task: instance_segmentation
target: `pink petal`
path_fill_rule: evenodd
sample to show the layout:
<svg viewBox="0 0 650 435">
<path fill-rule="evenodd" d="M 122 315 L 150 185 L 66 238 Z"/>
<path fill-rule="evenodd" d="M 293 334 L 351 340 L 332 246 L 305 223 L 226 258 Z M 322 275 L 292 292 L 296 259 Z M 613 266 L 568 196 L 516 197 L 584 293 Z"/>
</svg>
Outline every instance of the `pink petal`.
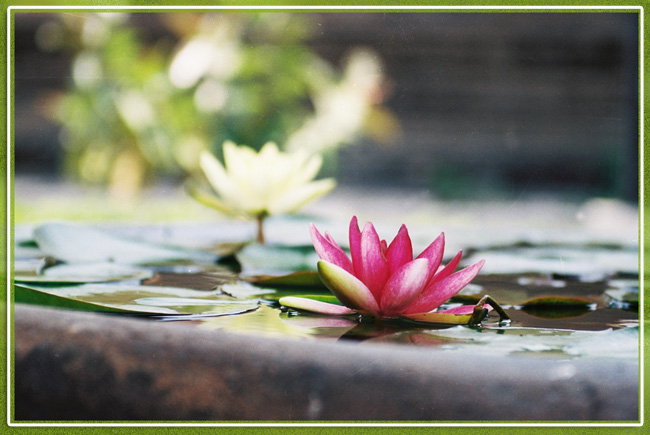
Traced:
<svg viewBox="0 0 650 435">
<path fill-rule="evenodd" d="M 441 233 L 417 258 L 425 258 L 429 260 L 430 274 L 429 278 L 431 278 L 438 269 L 442 260 L 444 251 L 444 247 L 445 243 L 444 233 Z"/>
<path fill-rule="evenodd" d="M 279 299 L 279 303 L 283 306 L 299 310 L 303 310 L 321 314 L 334 315 L 348 315 L 353 314 L 356 312 L 347 307 L 340 305 L 329 303 L 301 297 L 287 296 Z"/>
<path fill-rule="evenodd" d="M 430 312 L 441 305 L 465 287 L 478 273 L 486 260 L 482 260 L 477 263 L 453 274 L 442 280 L 427 286 L 424 290 L 422 296 L 411 305 L 404 310 L 405 314 Z"/>
<path fill-rule="evenodd" d="M 333 238 L 330 233 L 326 231 L 324 235 L 327 240 L 334 245 L 339 246 L 338 244 Z"/>
<path fill-rule="evenodd" d="M 427 281 L 429 273 L 429 267 L 428 260 L 424 259 L 416 259 L 404 265 L 391 275 L 384 287 L 380 304 L 383 316 L 391 316 L 397 314 L 404 308 L 411 304 L 421 293 Z"/>
<path fill-rule="evenodd" d="M 436 274 L 432 277 L 428 285 L 434 283 L 432 282 L 437 282 L 451 275 L 455 270 L 457 268 L 462 256 L 462 250 L 444 267 L 440 268 Z"/>
<path fill-rule="evenodd" d="M 347 271 L 334 264 L 321 259 L 318 263 L 318 269 L 319 275 L 323 283 L 334 295 L 341 303 L 350 308 L 363 312 L 368 312 L 376 315 L 379 311 L 379 307 L 375 298 L 365 284 Z"/>
<path fill-rule="evenodd" d="M 320 259 L 328 261 L 344 269 L 350 273 L 353 273 L 352 265 L 350 260 L 340 247 L 335 243 L 334 243 L 327 238 L 322 236 L 315 226 L 310 222 L 310 231 L 313 244 L 316 251 Z"/>
<path fill-rule="evenodd" d="M 350 223 L 349 232 L 349 238 L 351 257 L 355 275 L 360 277 L 361 265 L 361 233 L 358 226 L 357 217 L 354 215 Z"/>
<path fill-rule="evenodd" d="M 386 258 L 388 262 L 391 273 L 393 273 L 404 265 L 413 260 L 412 244 L 406 226 L 402 225 L 396 236 L 389 246 L 386 252 Z"/>
<path fill-rule="evenodd" d="M 361 234 L 361 264 L 360 273 L 356 275 L 371 291 L 377 301 L 379 301 L 381 296 L 381 292 L 389 276 L 390 272 L 387 262 L 382 251 L 380 241 L 377 233 L 374 227 L 371 223 L 367 223 L 364 228 Z"/>
<path fill-rule="evenodd" d="M 347 255 L 334 239 L 330 234 L 326 231 L 324 235 L 326 239 L 327 240 L 331 243 L 332 247 L 339 251 L 339 255 L 346 257 L 344 258 L 348 258 Z"/>
</svg>

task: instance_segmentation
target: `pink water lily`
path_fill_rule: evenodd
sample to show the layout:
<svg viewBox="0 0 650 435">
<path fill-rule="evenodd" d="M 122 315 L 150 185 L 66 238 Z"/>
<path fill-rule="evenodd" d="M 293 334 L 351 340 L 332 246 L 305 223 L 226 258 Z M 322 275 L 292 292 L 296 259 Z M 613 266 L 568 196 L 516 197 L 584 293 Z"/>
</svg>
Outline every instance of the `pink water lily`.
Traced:
<svg viewBox="0 0 650 435">
<path fill-rule="evenodd" d="M 402 225 L 397 235 L 390 244 L 380 239 L 372 223 L 367 223 L 361 232 L 356 218 L 352 217 L 350 225 L 349 236 L 351 259 L 328 233 L 321 234 L 314 225 L 310 224 L 311 237 L 316 251 L 319 257 L 318 272 L 324 284 L 349 311 L 381 318 L 393 318 L 402 317 L 420 319 L 423 313 L 436 313 L 454 315 L 471 315 L 475 306 L 464 306 L 444 311 L 436 309 L 465 287 L 478 273 L 484 264 L 483 260 L 456 272 L 462 255 L 462 250 L 445 266 L 441 266 L 444 250 L 444 233 L 440 234 L 421 254 L 414 258 L 411 240 L 406 227 Z M 326 303 L 311 304 L 305 301 L 299 308 L 329 314 L 344 314 L 345 307 L 328 308 Z"/>
</svg>

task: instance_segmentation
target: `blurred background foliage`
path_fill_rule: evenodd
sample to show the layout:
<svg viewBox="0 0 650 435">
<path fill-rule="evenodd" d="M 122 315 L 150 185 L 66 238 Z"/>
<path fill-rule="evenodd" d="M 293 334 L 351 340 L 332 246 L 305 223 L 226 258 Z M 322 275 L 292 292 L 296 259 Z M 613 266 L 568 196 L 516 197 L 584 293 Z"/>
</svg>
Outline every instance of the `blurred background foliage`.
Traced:
<svg viewBox="0 0 650 435">
<path fill-rule="evenodd" d="M 13 114 L 16 219 L 35 221 L 72 214 L 96 217 L 114 213 L 129 217 L 135 207 L 142 207 L 145 219 L 160 219 L 163 214 L 180 219 L 202 215 L 205 209 L 188 198 L 180 182 L 195 171 L 198 153 L 205 148 L 218 155 L 224 139 L 258 148 L 271 139 L 286 150 L 303 149 L 326 154 L 322 176 L 336 177 L 338 187 L 329 199 L 355 192 L 370 202 L 387 193 L 418 202 L 519 201 L 552 199 L 575 204 L 597 197 L 617 198 L 634 203 L 638 202 L 639 114 L 639 16 L 635 13 L 359 13 L 241 13 L 217 11 L 115 14 L 88 13 L 71 10 L 53 12 L 15 12 L 12 27 L 14 103 Z"/>
<path fill-rule="evenodd" d="M 266 141 L 274 141 L 287 150 L 302 148 L 334 158 L 336 146 L 352 143 L 361 133 L 380 140 L 394 136 L 399 130 L 399 122 L 382 104 L 386 95 L 379 57 L 373 51 L 358 48 L 350 50 L 343 65 L 338 68 L 322 58 L 304 42 L 312 28 L 305 14 L 160 14 L 160 22 L 167 30 L 161 37 L 145 41 L 128 13 L 85 13 L 80 14 L 56 14 L 42 24 L 36 34 L 38 46 L 49 51 L 67 51 L 73 53 L 69 88 L 49 100 L 48 115 L 61 125 L 60 140 L 64 150 L 63 166 L 65 174 L 85 183 L 107 186 L 113 198 L 126 199 L 135 197 L 145 184 L 159 176 L 181 177 L 197 172 L 199 153 L 206 148 L 219 157 L 222 143 L 227 139 L 259 149 Z"/>
</svg>

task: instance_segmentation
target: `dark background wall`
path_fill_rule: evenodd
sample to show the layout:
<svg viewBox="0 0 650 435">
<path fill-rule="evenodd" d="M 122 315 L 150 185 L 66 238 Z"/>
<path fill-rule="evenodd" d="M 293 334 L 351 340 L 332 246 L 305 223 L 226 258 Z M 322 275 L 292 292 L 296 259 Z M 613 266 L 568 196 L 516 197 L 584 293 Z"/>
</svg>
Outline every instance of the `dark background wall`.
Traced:
<svg viewBox="0 0 650 435">
<path fill-rule="evenodd" d="M 352 46 L 365 46 L 374 49 L 382 59 L 391 90 L 387 105 L 399 118 L 403 133 L 386 145 L 364 140 L 357 146 L 340 149 L 339 179 L 342 184 L 425 188 L 442 197 L 472 197 L 483 194 L 517 195 L 525 189 L 591 195 L 617 196 L 635 201 L 637 197 L 638 170 L 638 15 L 617 13 L 429 13 L 421 14 L 338 13 L 334 14 L 310 14 L 315 31 L 309 42 L 325 58 L 338 64 Z M 60 154 L 56 127 L 42 116 L 38 107 L 47 92 L 67 86 L 69 59 L 63 54 L 40 52 L 34 43 L 34 33 L 45 16 L 38 14 L 16 20 L 15 79 L 15 147 L 16 173 L 55 171 Z M 137 25 L 152 39 L 161 31 L 153 14 L 139 15 Z"/>
</svg>

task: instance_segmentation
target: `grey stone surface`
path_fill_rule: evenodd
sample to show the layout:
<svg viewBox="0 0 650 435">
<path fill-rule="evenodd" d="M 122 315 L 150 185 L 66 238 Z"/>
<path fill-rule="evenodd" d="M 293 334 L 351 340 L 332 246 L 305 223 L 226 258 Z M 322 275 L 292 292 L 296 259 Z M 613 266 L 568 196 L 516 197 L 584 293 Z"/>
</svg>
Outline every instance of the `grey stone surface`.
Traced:
<svg viewBox="0 0 650 435">
<path fill-rule="evenodd" d="M 120 317 L 16 305 L 15 310 L 15 375 L 15 420 L 198 420 L 221 421 L 245 420 L 266 421 L 331 420 L 358 421 L 530 421 L 586 421 L 639 420 L 639 366 L 625 361 L 554 360 L 526 357 L 480 357 L 464 352 L 439 353 L 434 350 L 381 344 L 366 346 L 342 343 L 313 342 L 234 335 L 218 331 L 202 331 L 176 323 L 170 324 Z"/>
</svg>

